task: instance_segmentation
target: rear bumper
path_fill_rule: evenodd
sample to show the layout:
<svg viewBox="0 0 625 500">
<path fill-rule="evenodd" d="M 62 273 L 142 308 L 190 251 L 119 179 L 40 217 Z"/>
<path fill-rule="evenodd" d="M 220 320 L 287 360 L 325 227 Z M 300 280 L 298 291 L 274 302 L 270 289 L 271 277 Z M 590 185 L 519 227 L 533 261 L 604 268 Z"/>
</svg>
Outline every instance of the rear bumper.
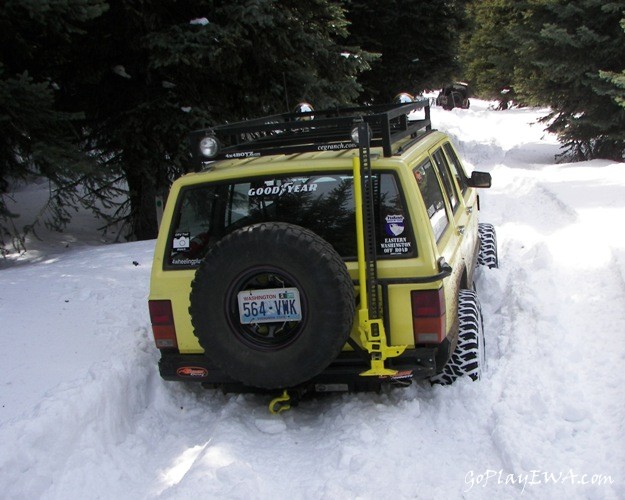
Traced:
<svg viewBox="0 0 625 500">
<path fill-rule="evenodd" d="M 397 370 L 398 374 L 393 377 L 381 377 L 359 376 L 371 366 L 361 352 L 344 352 L 321 373 L 309 381 L 297 387 L 306 391 L 327 392 L 347 391 L 351 392 L 370 391 L 378 391 L 383 384 L 392 383 L 406 386 L 411 380 L 428 378 L 440 370 L 448 358 L 449 348 L 445 343 L 435 347 L 424 347 L 409 350 L 397 358 L 388 359 L 386 364 L 389 368 Z M 268 392 L 247 386 L 233 379 L 213 364 L 209 358 L 201 354 L 181 354 L 175 351 L 162 351 L 159 366 L 160 375 L 163 379 L 173 381 L 198 382 L 208 387 L 220 388 L 227 392 Z"/>
</svg>

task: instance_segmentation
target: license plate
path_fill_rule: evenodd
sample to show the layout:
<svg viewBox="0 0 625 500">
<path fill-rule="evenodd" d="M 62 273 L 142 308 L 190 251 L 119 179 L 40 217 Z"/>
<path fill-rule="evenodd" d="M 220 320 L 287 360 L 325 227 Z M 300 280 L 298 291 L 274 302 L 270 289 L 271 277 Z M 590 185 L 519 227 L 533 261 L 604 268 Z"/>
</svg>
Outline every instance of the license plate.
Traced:
<svg viewBox="0 0 625 500">
<path fill-rule="evenodd" d="M 302 317 L 299 292 L 297 288 L 276 288 L 274 289 L 249 290 L 238 292 L 238 301 L 241 324 L 278 322 L 291 321 L 300 321 Z"/>
</svg>

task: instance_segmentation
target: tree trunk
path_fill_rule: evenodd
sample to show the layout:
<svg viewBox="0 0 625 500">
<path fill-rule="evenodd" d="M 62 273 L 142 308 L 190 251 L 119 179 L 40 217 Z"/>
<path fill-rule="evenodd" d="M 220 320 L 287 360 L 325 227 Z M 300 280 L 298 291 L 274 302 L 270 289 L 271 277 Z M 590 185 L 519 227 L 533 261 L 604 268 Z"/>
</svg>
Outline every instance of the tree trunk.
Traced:
<svg viewBox="0 0 625 500">
<path fill-rule="evenodd" d="M 130 220 L 132 235 L 136 240 L 146 240 L 156 238 L 158 230 L 157 224 L 155 203 L 156 189 L 153 178 L 149 175 L 144 175 L 144 168 L 137 168 L 135 164 L 133 170 L 125 169 L 126 178 L 128 186 L 131 210 L 130 215 Z"/>
</svg>

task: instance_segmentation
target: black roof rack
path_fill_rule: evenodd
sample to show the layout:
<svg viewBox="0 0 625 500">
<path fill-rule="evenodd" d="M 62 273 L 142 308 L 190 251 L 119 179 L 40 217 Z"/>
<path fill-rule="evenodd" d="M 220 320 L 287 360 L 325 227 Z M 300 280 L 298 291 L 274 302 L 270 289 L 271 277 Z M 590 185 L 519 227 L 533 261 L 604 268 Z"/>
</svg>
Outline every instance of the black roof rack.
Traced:
<svg viewBox="0 0 625 500">
<path fill-rule="evenodd" d="M 363 121 L 369 124 L 371 131 L 371 147 L 382 147 L 384 156 L 393 156 L 392 145 L 398 141 L 408 136 L 416 137 L 419 131 L 431 131 L 429 100 L 425 99 L 410 103 L 340 108 L 293 113 L 285 113 L 194 131 L 189 134 L 194 162 L 199 167 L 204 162 L 222 159 L 244 158 L 280 154 L 287 154 L 316 151 L 352 149 L 359 147 L 351 138 L 351 132 L 357 123 Z M 202 153 L 200 145 L 207 138 L 217 139 L 218 148 L 214 154 L 207 156 Z M 424 118 L 412 120 L 408 118 L 408 114 L 419 109 L 424 109 Z"/>
</svg>

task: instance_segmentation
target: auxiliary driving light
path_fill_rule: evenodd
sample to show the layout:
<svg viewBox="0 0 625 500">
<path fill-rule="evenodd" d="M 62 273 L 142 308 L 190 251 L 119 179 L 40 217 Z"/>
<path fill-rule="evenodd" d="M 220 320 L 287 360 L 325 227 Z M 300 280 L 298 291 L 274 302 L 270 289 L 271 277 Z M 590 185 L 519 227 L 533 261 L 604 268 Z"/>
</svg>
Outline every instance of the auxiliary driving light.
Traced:
<svg viewBox="0 0 625 500">
<path fill-rule="evenodd" d="M 351 131 L 351 138 L 354 143 L 358 145 L 360 145 L 359 130 L 359 125 L 356 125 Z M 372 133 L 369 124 L 367 124 L 367 135 L 370 140 Z"/>
<path fill-rule="evenodd" d="M 211 158 L 217 155 L 219 149 L 219 145 L 217 139 L 212 136 L 205 136 L 199 143 L 199 149 L 202 155 L 207 158 Z"/>
<path fill-rule="evenodd" d="M 415 98 L 410 94 L 406 92 L 401 92 L 403 93 L 397 94 L 393 100 L 394 103 L 399 104 L 405 104 L 410 103 L 415 101 Z"/>
<path fill-rule="evenodd" d="M 293 112 L 297 114 L 302 114 L 306 116 L 298 117 L 295 119 L 299 120 L 314 120 L 314 115 L 310 114 L 315 111 L 313 106 L 307 102 L 301 102 L 295 107 Z"/>
</svg>

